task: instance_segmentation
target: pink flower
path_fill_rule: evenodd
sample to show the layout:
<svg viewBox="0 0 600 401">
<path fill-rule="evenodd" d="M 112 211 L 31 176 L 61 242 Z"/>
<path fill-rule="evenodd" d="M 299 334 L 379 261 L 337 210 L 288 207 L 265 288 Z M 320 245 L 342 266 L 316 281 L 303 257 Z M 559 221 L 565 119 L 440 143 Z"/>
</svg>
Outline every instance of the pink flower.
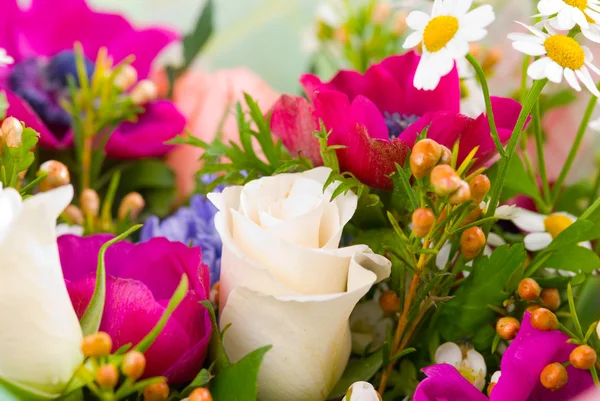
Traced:
<svg viewBox="0 0 600 401">
<path fill-rule="evenodd" d="M 427 136 L 450 148 L 460 139 L 459 163 L 476 146 L 480 146 L 476 156 L 480 165 L 491 159 L 496 153 L 486 116 L 482 114 L 475 119 L 459 114 L 460 92 L 458 73 L 455 69 L 441 80 L 436 90 L 430 91 L 416 90 L 412 83 L 420 57 L 412 51 L 403 55 L 390 57 L 369 68 L 364 75 L 351 71 L 341 71 L 329 82 L 323 83 L 315 75 L 304 75 L 300 80 L 310 101 L 297 97 L 283 96 L 274 107 L 271 123 L 272 131 L 282 138 L 284 145 L 293 153 L 301 151 L 316 164 L 321 164 L 317 141 L 312 136 L 313 132 L 319 129 L 319 118 L 331 133 L 328 144 L 346 146 L 337 152 L 341 168 L 354 174 L 363 182 L 377 188 L 390 189 L 392 184 L 387 176 L 395 171 L 395 163 L 402 164 L 419 134 L 429 125 Z M 492 98 L 492 105 L 500 138 L 503 143 L 508 141 L 521 108 L 517 102 L 503 98 Z"/>
<path fill-rule="evenodd" d="M 180 383 L 192 380 L 202 367 L 211 333 L 211 326 L 208 311 L 198 302 L 207 299 L 209 280 L 208 268 L 201 260 L 201 251 L 199 247 L 190 248 L 183 243 L 171 242 L 164 238 L 155 238 L 143 243 L 135 244 L 125 241 L 111 245 L 106 254 L 107 285 L 105 305 L 100 330 L 109 333 L 113 340 L 113 351 L 126 344 L 135 345 L 150 332 L 162 315 L 183 274 L 188 276 L 190 288 L 184 300 L 177 308 L 154 343 L 145 354 L 147 361 L 145 377 L 161 375 L 167 377 L 170 383 Z M 91 298 L 95 287 L 97 257 L 101 246 L 113 236 L 97 235 L 86 237 L 65 235 L 58 238 L 59 252 L 67 289 L 77 315 L 81 317 Z"/>
<path fill-rule="evenodd" d="M 73 135 L 70 116 L 60 105 L 59 101 L 67 92 L 67 75 L 76 75 L 73 47 L 78 40 L 82 44 L 86 58 L 86 68 L 90 76 L 94 67 L 93 61 L 101 47 L 105 47 L 116 64 L 131 54 L 136 58 L 133 64 L 140 79 L 147 78 L 154 59 L 163 48 L 178 38 L 176 33 L 158 28 L 137 30 L 126 20 L 118 15 L 95 12 L 89 8 L 84 0 L 32 0 L 29 9 L 20 9 L 16 0 L 0 0 L 2 7 L 0 38 L 0 47 L 5 49 L 15 60 L 15 65 L 0 71 L 0 89 L 6 92 L 10 106 L 7 113 L 21 120 L 41 134 L 40 146 L 52 149 L 61 149 L 73 146 Z M 110 158 L 133 158 L 162 156 L 173 147 L 163 143 L 184 131 L 185 120 L 172 103 L 159 100 L 148 104 L 136 123 L 124 123 L 118 126 L 106 145 L 106 152 Z"/>
</svg>

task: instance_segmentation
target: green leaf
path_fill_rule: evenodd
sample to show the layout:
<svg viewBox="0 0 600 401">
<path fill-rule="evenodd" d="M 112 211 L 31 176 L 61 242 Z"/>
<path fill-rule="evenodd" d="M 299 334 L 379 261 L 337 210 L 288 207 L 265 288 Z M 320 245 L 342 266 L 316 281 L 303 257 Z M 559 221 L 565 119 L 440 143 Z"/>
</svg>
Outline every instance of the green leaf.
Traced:
<svg viewBox="0 0 600 401">
<path fill-rule="evenodd" d="M 577 273 L 581 272 L 586 273 L 590 273 L 595 270 L 600 268 L 600 257 L 593 251 L 577 244 L 571 244 L 555 250 L 549 258 L 543 263 L 542 267 L 547 268 L 551 268 L 570 271 Z"/>
<path fill-rule="evenodd" d="M 391 176 L 393 184 L 393 195 L 394 199 L 399 199 L 399 202 L 403 204 L 406 203 L 401 201 L 403 199 L 408 199 L 409 203 L 408 211 L 411 212 L 418 208 L 418 202 L 415 194 L 409 181 L 409 177 L 404 170 L 400 165 L 396 163 L 396 171 Z"/>
<path fill-rule="evenodd" d="M 6 95 L 5 91 L 1 91 L 0 94 L 0 120 L 2 120 L 6 118 L 6 112 L 9 106 Z"/>
<path fill-rule="evenodd" d="M 350 360 L 340 379 L 335 386 L 329 395 L 327 399 L 333 399 L 341 397 L 346 393 L 348 389 L 354 382 L 361 381 L 368 381 L 378 372 L 382 365 L 383 361 L 383 355 L 381 351 L 379 351 L 364 358 Z"/>
<path fill-rule="evenodd" d="M 226 368 L 214 378 L 211 387 L 211 393 L 214 401 L 256 401 L 258 389 L 258 383 L 257 383 L 259 368 L 267 351 L 273 347 L 269 345 L 253 351 L 235 363 Z"/>
<path fill-rule="evenodd" d="M 124 193 L 135 191 L 146 188 L 174 188 L 175 184 L 175 175 L 171 169 L 160 159 L 141 159 L 131 163 L 127 164 L 123 166 L 122 170 L 119 190 Z"/>
<path fill-rule="evenodd" d="M 39 401 L 56 399 L 58 395 L 53 395 L 27 387 L 23 385 L 15 383 L 3 378 L 0 378 L 0 400 L 5 401 Z"/>
<path fill-rule="evenodd" d="M 520 158 L 518 157 L 512 157 L 507 168 L 507 169 L 502 198 L 507 199 L 519 194 L 526 195 L 537 201 L 541 202 L 539 189 L 537 185 L 527 173 Z"/>
<path fill-rule="evenodd" d="M 183 389 L 181 393 L 181 397 L 187 397 L 194 389 L 199 387 L 203 387 L 209 383 L 212 378 L 210 372 L 206 369 L 202 369 L 197 375 L 191 383 Z"/>
<path fill-rule="evenodd" d="M 592 239 L 590 236 L 595 226 L 593 222 L 586 220 L 578 220 L 562 231 L 550 244 L 546 249 L 547 251 L 554 250 L 561 252 L 566 247 L 577 244 L 584 241 Z"/>
<path fill-rule="evenodd" d="M 184 63 L 181 69 L 184 70 L 190 66 L 196 56 L 204 46 L 211 35 L 213 30 L 213 11 L 214 7 L 213 0 L 207 0 L 205 5 L 196 23 L 194 31 L 183 38 L 183 51 Z"/>
<path fill-rule="evenodd" d="M 208 301 L 201 301 L 200 304 L 202 304 L 209 312 L 212 328 L 211 337 L 209 345 L 209 358 L 215 362 L 214 371 L 217 374 L 231 365 L 231 364 L 223 346 L 222 337 L 216 319 L 216 315 L 211 303 Z"/>
</svg>

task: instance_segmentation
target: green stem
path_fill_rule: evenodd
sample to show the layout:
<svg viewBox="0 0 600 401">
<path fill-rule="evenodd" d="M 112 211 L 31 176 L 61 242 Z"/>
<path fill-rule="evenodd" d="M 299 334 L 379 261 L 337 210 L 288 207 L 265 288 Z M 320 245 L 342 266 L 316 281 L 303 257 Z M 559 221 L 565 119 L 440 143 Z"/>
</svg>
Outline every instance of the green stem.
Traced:
<svg viewBox="0 0 600 401">
<path fill-rule="evenodd" d="M 547 214 L 551 211 L 548 209 L 548 205 L 551 201 L 550 187 L 546 170 L 545 157 L 544 159 L 543 136 L 541 122 L 540 104 L 538 100 L 535 104 L 533 111 L 533 121 L 535 134 L 538 170 L 542 183 L 542 187 L 544 203 L 544 208 L 543 213 Z"/>
<path fill-rule="evenodd" d="M 596 200 L 598 195 L 598 191 L 600 190 L 600 166 L 599 166 L 591 193 L 590 194 L 590 204 L 591 204 Z"/>
<path fill-rule="evenodd" d="M 530 56 L 525 56 L 523 60 L 521 71 L 521 81 L 520 96 L 520 100 L 521 104 L 524 104 L 526 98 L 527 92 L 527 77 L 528 79 L 527 71 L 529 67 L 531 59 Z M 525 156 L 527 153 L 527 136 L 523 135 L 521 138 L 521 150 Z M 528 161 L 528 158 L 525 159 Z"/>
<path fill-rule="evenodd" d="M 466 58 L 471 64 L 475 70 L 482 88 L 483 93 L 485 102 L 487 118 L 490 126 L 490 130 L 492 138 L 495 144 L 496 148 L 498 152 L 501 156 L 505 156 L 505 152 L 502 144 L 500 140 L 496 125 L 492 108 L 488 85 L 486 80 L 485 75 L 483 70 L 475 58 L 471 54 L 467 54 Z"/>
</svg>

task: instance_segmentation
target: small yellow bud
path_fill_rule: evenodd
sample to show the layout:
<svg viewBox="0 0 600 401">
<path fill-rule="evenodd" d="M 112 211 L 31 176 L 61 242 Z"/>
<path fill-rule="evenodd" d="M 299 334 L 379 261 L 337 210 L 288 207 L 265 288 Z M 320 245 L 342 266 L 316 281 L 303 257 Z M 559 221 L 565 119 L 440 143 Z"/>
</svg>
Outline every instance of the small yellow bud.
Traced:
<svg viewBox="0 0 600 401">
<path fill-rule="evenodd" d="M 119 374 L 117 369 L 115 365 L 111 364 L 107 364 L 99 367 L 96 372 L 96 381 L 102 389 L 113 389 L 118 383 L 119 378 Z"/>
<path fill-rule="evenodd" d="M 543 331 L 552 331 L 558 329 L 559 325 L 558 319 L 554 313 L 549 310 L 545 308 L 540 307 L 535 310 L 531 313 L 530 320 L 532 326 L 537 329 Z"/>
<path fill-rule="evenodd" d="M 142 376 L 146 366 L 146 361 L 145 357 L 142 353 L 138 351 L 133 350 L 125 354 L 124 360 L 122 366 L 122 370 L 125 375 L 134 381 L 138 379 Z"/>
<path fill-rule="evenodd" d="M 566 370 L 564 366 L 557 362 L 545 366 L 540 376 L 540 380 L 543 386 L 547 389 L 553 391 L 557 391 L 561 389 L 565 386 L 568 381 L 568 375 Z"/>
<path fill-rule="evenodd" d="M 466 258 L 471 259 L 476 257 L 480 252 L 486 244 L 486 240 L 484 232 L 478 227 L 472 227 L 463 231 L 460 239 L 461 251 Z"/>
<path fill-rule="evenodd" d="M 503 317 L 498 320 L 496 326 L 496 331 L 499 336 L 503 339 L 508 341 L 513 340 L 516 336 L 520 328 L 520 322 L 516 319 L 512 317 Z"/>
<path fill-rule="evenodd" d="M 143 393 L 145 401 L 164 401 L 168 399 L 169 393 L 169 388 L 166 382 L 161 382 L 157 383 L 151 384 L 144 389 Z"/>
<path fill-rule="evenodd" d="M 114 80 L 114 85 L 120 89 L 125 91 L 131 88 L 137 81 L 138 77 L 137 70 L 133 66 L 129 65 L 124 65 L 117 75 Z"/>
<path fill-rule="evenodd" d="M 85 215 L 97 216 L 99 212 L 100 206 L 100 200 L 98 195 L 96 191 L 89 188 L 85 188 L 82 192 L 80 196 L 80 203 L 81 209 Z"/>
<path fill-rule="evenodd" d="M 471 191 L 468 183 L 461 180 L 458 189 L 451 194 L 449 198 L 449 202 L 453 205 L 457 205 L 462 204 L 470 200 L 471 200 Z"/>
<path fill-rule="evenodd" d="M 118 219 L 122 221 L 128 218 L 131 220 L 135 220 L 139 215 L 145 205 L 144 199 L 139 193 L 135 192 L 131 192 L 124 197 L 119 206 L 118 213 Z"/>
<path fill-rule="evenodd" d="M 22 145 L 22 141 L 23 127 L 22 123 L 17 119 L 13 117 L 8 117 L 2 122 L 1 129 L 3 137 L 7 147 L 16 148 Z"/>
<path fill-rule="evenodd" d="M 134 104 L 141 106 L 146 104 L 154 100 L 158 97 L 158 90 L 156 86 L 152 81 L 148 80 L 140 80 L 137 84 L 131 91 L 130 96 Z"/>
<path fill-rule="evenodd" d="M 105 356 L 110 354 L 112 347 L 112 339 L 107 333 L 103 332 L 97 332 L 97 333 L 84 337 L 83 340 L 81 349 L 85 357 L 100 357 Z"/>
<path fill-rule="evenodd" d="M 457 190 L 461 185 L 462 181 L 454 169 L 448 165 L 442 164 L 434 167 L 430 175 L 430 182 L 433 187 L 436 194 L 440 196 L 446 196 L 451 194 Z"/>
<path fill-rule="evenodd" d="M 537 299 L 540 295 L 541 289 L 538 283 L 534 280 L 530 278 L 525 278 L 519 282 L 518 289 L 518 293 L 521 298 L 528 301 L 532 301 Z"/>
<path fill-rule="evenodd" d="M 63 213 L 64 218 L 65 218 L 70 225 L 82 225 L 84 221 L 84 217 L 82 211 L 77 206 L 71 204 L 71 205 L 67 206 L 67 207 Z"/>
<path fill-rule="evenodd" d="M 592 368 L 596 362 L 597 358 L 597 354 L 594 349 L 587 345 L 580 345 L 571 352 L 569 359 L 571 363 L 575 368 L 584 370 L 588 370 Z"/>
<path fill-rule="evenodd" d="M 190 395 L 188 401 L 213 401 L 212 395 L 211 394 L 209 390 L 205 388 L 196 388 Z"/>
<path fill-rule="evenodd" d="M 412 229 L 416 236 L 420 237 L 424 237 L 429 232 L 435 221 L 435 216 L 432 210 L 427 208 L 419 208 L 414 211 L 412 215 Z"/>
<path fill-rule="evenodd" d="M 70 174 L 68 168 L 62 163 L 58 161 L 54 160 L 50 160 L 45 162 L 41 165 L 39 170 L 38 175 L 43 172 L 47 174 L 46 178 L 40 182 L 39 187 L 40 187 L 40 191 L 44 192 L 70 183 Z"/>
</svg>

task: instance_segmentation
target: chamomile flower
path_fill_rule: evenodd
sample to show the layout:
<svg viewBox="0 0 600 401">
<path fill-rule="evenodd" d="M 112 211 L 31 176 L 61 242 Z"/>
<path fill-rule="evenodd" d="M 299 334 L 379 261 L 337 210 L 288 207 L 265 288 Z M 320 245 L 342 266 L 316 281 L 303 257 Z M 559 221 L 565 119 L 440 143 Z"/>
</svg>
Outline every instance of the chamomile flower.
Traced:
<svg viewBox="0 0 600 401">
<path fill-rule="evenodd" d="M 560 30 L 569 30 L 573 28 L 577 25 L 584 29 L 589 29 L 590 25 L 600 21 L 600 0 L 541 0 L 538 4 L 539 15 L 545 17 L 556 16 L 549 20 L 553 27 Z"/>
<path fill-rule="evenodd" d="M 469 12 L 473 0 L 435 0 L 433 6 L 431 15 L 421 11 L 414 11 L 409 14 L 406 20 L 407 25 L 416 31 L 407 37 L 403 45 L 406 49 L 415 47 L 422 42 L 422 57 L 417 68 L 414 79 L 414 86 L 418 89 L 432 90 L 436 88 L 441 78 L 449 73 L 453 69 L 455 61 L 459 62 L 469 53 L 469 43 L 481 40 L 488 34 L 485 28 L 495 20 L 493 9 L 490 5 L 480 6 Z"/>
<path fill-rule="evenodd" d="M 460 346 L 452 342 L 446 342 L 438 347 L 435 353 L 435 360 L 436 364 L 446 363 L 456 367 L 460 374 L 480 390 L 484 389 L 487 369 L 483 356 L 470 346 L 465 344 Z"/>
<path fill-rule="evenodd" d="M 555 83 L 561 83 L 564 77 L 570 86 L 577 91 L 581 91 L 580 81 L 595 96 L 600 97 L 600 94 L 593 79 L 590 74 L 589 69 L 600 75 L 600 70 L 592 64 L 593 56 L 588 48 L 579 44 L 575 39 L 561 34 L 547 34 L 536 28 L 519 23 L 529 30 L 530 34 L 520 33 L 512 33 L 508 35 L 509 39 L 513 40 L 512 47 L 520 52 L 532 56 L 543 56 L 529 66 L 527 73 L 532 79 L 537 80 L 546 78 Z"/>
</svg>

